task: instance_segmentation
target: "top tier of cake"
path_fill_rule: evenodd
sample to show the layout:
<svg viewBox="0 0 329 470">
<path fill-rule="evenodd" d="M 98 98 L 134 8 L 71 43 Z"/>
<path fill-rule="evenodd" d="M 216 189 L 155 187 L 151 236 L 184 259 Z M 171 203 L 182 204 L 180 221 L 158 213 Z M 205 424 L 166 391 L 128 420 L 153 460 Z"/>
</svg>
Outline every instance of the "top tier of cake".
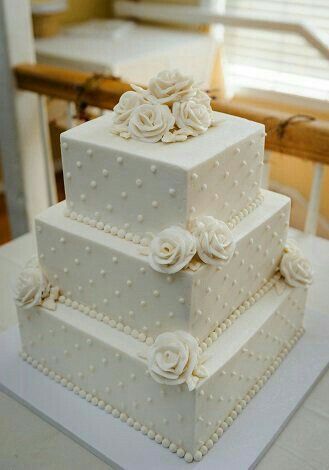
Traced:
<svg viewBox="0 0 329 470">
<path fill-rule="evenodd" d="M 160 142 L 150 144 L 131 139 L 127 140 L 111 133 L 113 114 L 109 114 L 64 132 L 61 138 L 65 185 L 69 215 L 80 221 L 137 242 L 149 232 L 156 233 L 172 224 L 187 227 L 190 219 L 200 215 L 211 215 L 226 222 L 239 215 L 258 197 L 264 146 L 264 125 L 220 113 L 214 113 L 215 125 L 202 135 L 172 144 Z"/>
</svg>

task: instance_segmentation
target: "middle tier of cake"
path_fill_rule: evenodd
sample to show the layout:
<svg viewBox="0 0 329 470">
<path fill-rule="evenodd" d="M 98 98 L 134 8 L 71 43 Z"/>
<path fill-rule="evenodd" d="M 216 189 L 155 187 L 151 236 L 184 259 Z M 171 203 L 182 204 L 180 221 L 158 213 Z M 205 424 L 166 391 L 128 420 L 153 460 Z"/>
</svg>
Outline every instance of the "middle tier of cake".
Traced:
<svg viewBox="0 0 329 470">
<path fill-rule="evenodd" d="M 37 244 L 40 263 L 52 284 L 59 287 L 62 295 L 61 301 L 100 321 L 150 344 L 159 333 L 181 329 L 202 340 L 211 341 L 211 333 L 219 327 L 225 328 L 273 285 L 275 275 L 286 239 L 290 209 L 290 201 L 287 197 L 264 190 L 264 203 L 234 228 L 233 235 L 236 245 L 235 254 L 229 263 L 221 268 L 202 264 L 195 272 L 188 269 L 172 275 L 168 275 L 156 272 L 149 266 L 148 257 L 142 254 L 139 246 L 77 222 L 63 216 L 64 202 L 48 209 L 36 219 Z"/>
</svg>

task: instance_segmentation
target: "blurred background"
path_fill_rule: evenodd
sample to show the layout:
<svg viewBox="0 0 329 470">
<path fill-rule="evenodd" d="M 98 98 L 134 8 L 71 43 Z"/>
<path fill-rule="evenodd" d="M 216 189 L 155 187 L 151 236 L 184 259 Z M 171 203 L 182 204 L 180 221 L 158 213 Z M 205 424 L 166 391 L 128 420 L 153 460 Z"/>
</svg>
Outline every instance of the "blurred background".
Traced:
<svg viewBox="0 0 329 470">
<path fill-rule="evenodd" d="M 107 111 L 102 108 L 83 104 L 82 94 L 92 92 L 100 77 L 116 83 L 145 85 L 150 77 L 165 68 L 178 68 L 196 78 L 216 101 L 216 108 L 256 120 L 257 116 L 266 124 L 269 144 L 265 157 L 263 186 L 292 197 L 292 226 L 329 239 L 329 59 L 329 2 L 325 0 L 161 0 L 154 1 L 65 0 L 2 0 L 1 81 L 2 96 L 0 164 L 0 245 L 30 229 L 34 215 L 49 205 L 65 198 L 58 136 L 62 131 Z M 86 77 L 74 100 L 66 100 L 65 87 L 54 93 L 54 84 L 67 83 L 72 79 L 72 86 L 82 77 Z M 21 73 L 17 82 L 9 75 L 12 68 L 22 63 L 37 64 L 50 67 Z M 63 72 L 56 74 L 51 67 L 61 67 Z M 310 136 L 305 145 L 306 134 Z"/>
</svg>

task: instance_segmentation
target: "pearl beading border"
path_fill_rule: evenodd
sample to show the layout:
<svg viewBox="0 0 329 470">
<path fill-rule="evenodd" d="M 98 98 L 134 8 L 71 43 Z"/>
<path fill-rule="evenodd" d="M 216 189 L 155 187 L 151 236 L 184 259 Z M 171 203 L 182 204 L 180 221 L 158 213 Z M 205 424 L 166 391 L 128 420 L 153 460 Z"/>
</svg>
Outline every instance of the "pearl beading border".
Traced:
<svg viewBox="0 0 329 470">
<path fill-rule="evenodd" d="M 150 239 L 131 232 L 127 232 L 125 229 L 112 226 L 101 221 L 96 220 L 73 211 L 66 209 L 63 214 L 69 218 L 85 224 L 103 231 L 112 235 L 133 243 L 137 245 L 145 246 L 149 246 Z M 251 213 L 262 204 L 264 198 L 260 191 L 255 199 L 247 205 L 244 209 L 240 210 L 237 214 L 231 217 L 227 222 L 228 227 L 232 230 L 244 218 Z"/>
<path fill-rule="evenodd" d="M 281 273 L 276 273 L 270 280 L 266 281 L 258 291 L 247 299 L 238 307 L 221 323 L 216 326 L 208 335 L 205 340 L 201 341 L 199 339 L 199 345 L 203 352 L 214 343 L 223 332 L 237 320 L 241 314 L 242 314 L 257 302 L 262 297 L 281 279 Z M 121 321 L 117 321 L 111 318 L 107 315 L 97 311 L 90 307 L 69 298 L 61 294 L 58 301 L 68 307 L 70 307 L 91 318 L 104 323 L 140 341 L 146 343 L 149 347 L 154 343 L 154 339 L 152 336 L 148 336 L 144 333 L 125 324 Z"/>
<path fill-rule="evenodd" d="M 247 216 L 260 206 L 263 203 L 264 197 L 260 191 L 259 193 L 252 202 L 249 203 L 245 208 L 241 210 L 235 215 L 230 218 L 227 222 L 228 227 L 232 230 L 235 227 Z"/>
<path fill-rule="evenodd" d="M 241 315 L 251 307 L 271 289 L 281 278 L 281 274 L 277 272 L 259 288 L 257 292 L 244 301 L 241 305 L 234 310 L 228 317 L 215 327 L 203 341 L 199 342 L 199 346 L 200 346 L 203 352 L 213 344 L 213 342 L 217 340 L 219 336 L 221 336 L 227 328 L 229 328 Z"/>
<path fill-rule="evenodd" d="M 90 307 L 69 298 L 61 294 L 58 301 L 63 304 L 76 310 L 83 314 L 100 322 L 102 322 L 108 325 L 112 328 L 116 328 L 117 330 L 129 335 L 138 340 L 145 343 L 150 346 L 154 343 L 154 338 L 145 334 L 136 329 L 134 329 L 128 325 L 110 318 L 108 315 L 101 313 Z"/>
<path fill-rule="evenodd" d="M 67 379 L 33 358 L 25 352 L 19 353 L 23 360 L 27 362 L 46 376 L 65 387 L 87 401 L 115 417 L 126 423 L 137 431 L 142 431 L 140 432 L 164 447 L 169 449 L 172 453 L 176 453 L 178 457 L 183 458 L 188 463 L 201 460 L 220 438 L 251 400 L 261 389 L 282 362 L 287 355 L 303 334 L 305 331 L 302 326 L 285 345 L 275 359 L 253 386 L 249 389 L 247 393 L 221 423 L 216 430 L 207 441 L 203 443 L 198 451 L 193 455 L 153 430 L 135 420 L 103 400 L 100 400 L 95 396 L 74 384 Z"/>
</svg>

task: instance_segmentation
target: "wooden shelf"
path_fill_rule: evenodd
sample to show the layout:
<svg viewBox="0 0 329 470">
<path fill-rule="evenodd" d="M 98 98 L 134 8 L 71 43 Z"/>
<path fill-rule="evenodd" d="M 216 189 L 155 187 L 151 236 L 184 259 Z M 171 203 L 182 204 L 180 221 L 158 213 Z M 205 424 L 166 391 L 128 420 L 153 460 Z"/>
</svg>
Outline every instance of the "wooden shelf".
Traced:
<svg viewBox="0 0 329 470">
<path fill-rule="evenodd" d="M 235 103 L 218 99 L 214 96 L 212 106 L 214 110 L 237 116 L 265 124 L 267 134 L 266 143 L 266 149 L 329 165 L 329 121 L 317 119 L 311 120 L 304 117 L 291 116 L 291 114 L 261 107 Z M 112 109 L 118 101 L 122 93 L 131 89 L 129 85 L 113 77 L 100 76 L 89 73 L 40 64 L 20 64 L 14 68 L 18 88 L 24 90 L 68 101 L 83 103 L 105 109 Z"/>
</svg>

